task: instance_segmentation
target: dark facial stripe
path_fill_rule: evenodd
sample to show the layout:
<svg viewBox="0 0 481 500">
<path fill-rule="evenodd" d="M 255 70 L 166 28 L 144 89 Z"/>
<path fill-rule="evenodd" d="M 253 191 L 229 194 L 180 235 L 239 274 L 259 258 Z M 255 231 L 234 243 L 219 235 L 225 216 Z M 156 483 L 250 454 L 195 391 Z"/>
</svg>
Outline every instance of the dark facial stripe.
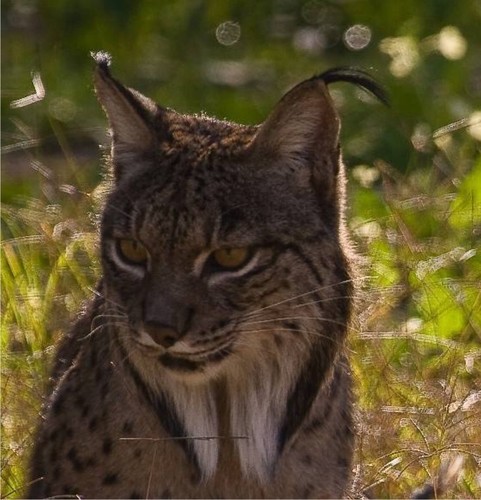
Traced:
<svg viewBox="0 0 481 500">
<path fill-rule="evenodd" d="M 207 355 L 202 361 L 194 361 L 165 354 L 160 356 L 159 360 L 164 366 L 174 370 L 188 372 L 201 371 L 207 363 L 218 363 L 228 356 L 232 351 L 231 347 L 229 346 Z"/>
<path fill-rule="evenodd" d="M 230 297 L 225 297 L 224 300 L 227 305 L 233 310 L 240 312 L 242 312 L 246 310 L 248 305 L 237 303 L 229 298 Z"/>
<path fill-rule="evenodd" d="M 333 360 L 334 349 L 324 349 L 321 343 L 317 345 L 313 345 L 311 355 L 305 367 L 302 371 L 295 386 L 288 399 L 286 407 L 286 415 L 277 440 L 280 454 L 289 439 L 300 426 L 309 411 L 316 396 L 320 389 L 328 369 L 331 365 Z"/>
<path fill-rule="evenodd" d="M 204 362 L 199 362 L 193 361 L 178 357 L 172 356 L 169 354 L 163 354 L 158 358 L 161 363 L 166 367 L 174 370 L 186 372 L 192 372 L 201 370 L 204 366 Z"/>
<path fill-rule="evenodd" d="M 341 374 L 342 366 L 338 366 L 328 387 L 323 396 L 325 403 L 323 411 L 321 415 L 313 419 L 309 424 L 306 430 L 317 430 L 324 426 L 324 425 L 329 418 L 331 414 L 333 408 L 335 404 L 335 401 L 338 397 L 341 384 Z"/>
<path fill-rule="evenodd" d="M 232 351 L 231 347 L 227 347 L 225 348 L 220 350 L 212 354 L 207 357 L 208 362 L 217 363 L 221 361 L 227 357 Z"/>
<path fill-rule="evenodd" d="M 297 245 L 291 244 L 286 247 L 295 253 L 307 266 L 319 284 L 322 285 L 324 281 L 320 274 L 318 270 L 311 259 L 306 255 L 303 252 Z"/>
<path fill-rule="evenodd" d="M 187 434 L 176 413 L 163 394 L 155 392 L 146 384 L 130 361 L 128 355 L 120 342 L 117 343 L 121 356 L 137 387 L 147 401 L 152 407 L 155 414 L 159 419 L 161 424 L 170 436 L 178 438 L 187 438 Z M 195 467 L 198 474 L 200 474 L 200 468 L 194 451 L 188 439 L 176 439 L 176 441 L 183 449 L 189 462 Z"/>
<path fill-rule="evenodd" d="M 252 302 L 259 304 L 264 300 L 273 295 L 277 294 L 279 291 L 283 289 L 283 287 L 281 286 L 277 286 L 271 289 L 267 289 L 262 292 L 259 292 L 255 294 L 249 295 L 246 300 L 250 300 Z"/>
<path fill-rule="evenodd" d="M 273 266 L 277 261 L 279 257 L 282 253 L 281 251 L 276 251 L 271 257 L 268 262 L 261 266 L 257 266 L 248 272 L 236 278 L 241 281 L 246 280 L 263 272 Z"/>
</svg>

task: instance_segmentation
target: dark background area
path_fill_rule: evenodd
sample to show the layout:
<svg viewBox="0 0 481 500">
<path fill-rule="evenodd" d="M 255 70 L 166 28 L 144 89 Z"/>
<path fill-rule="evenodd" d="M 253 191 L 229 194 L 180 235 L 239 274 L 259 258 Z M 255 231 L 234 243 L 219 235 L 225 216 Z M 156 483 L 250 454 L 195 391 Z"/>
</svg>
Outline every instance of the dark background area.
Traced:
<svg viewBox="0 0 481 500">
<path fill-rule="evenodd" d="M 479 34 L 481 2 L 474 0 L 453 3 L 448 0 L 408 0 L 400 4 L 396 2 L 357 0 L 322 1 L 318 0 L 231 0 L 223 2 L 203 0 L 129 1 L 125 0 L 69 1 L 9 0 L 2 2 L 3 66 L 2 119 L 4 164 L 3 193 L 5 202 L 20 194 L 34 194 L 44 180 L 37 166 L 32 169 L 32 157 L 43 162 L 59 176 L 56 163 L 68 156 L 74 170 L 98 157 L 97 144 L 105 142 L 105 121 L 92 91 L 90 50 L 106 50 L 113 55 L 113 73 L 127 84 L 154 98 L 163 105 L 184 112 L 199 112 L 243 123 L 260 123 L 285 90 L 301 80 L 331 67 L 352 66 L 367 69 L 388 89 L 392 103 L 391 109 L 384 109 L 354 89 L 339 85 L 332 89 L 344 123 L 344 151 L 348 164 L 369 163 L 380 157 L 398 170 L 404 171 L 422 166 L 431 152 L 430 135 L 436 129 L 458 120 L 468 118 L 481 103 L 481 38 Z M 11 103 L 33 93 L 32 75 L 37 72 L 45 88 L 45 97 L 39 101 L 11 109 Z M 89 164 L 82 168 L 95 173 L 95 165 Z M 414 149 L 412 137 L 418 138 Z"/>
</svg>

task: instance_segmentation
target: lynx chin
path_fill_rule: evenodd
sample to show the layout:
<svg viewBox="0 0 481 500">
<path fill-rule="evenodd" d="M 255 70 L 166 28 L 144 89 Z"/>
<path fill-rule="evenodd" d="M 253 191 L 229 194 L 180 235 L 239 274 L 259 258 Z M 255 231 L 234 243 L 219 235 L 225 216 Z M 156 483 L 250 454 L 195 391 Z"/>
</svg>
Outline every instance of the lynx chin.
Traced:
<svg viewBox="0 0 481 500">
<path fill-rule="evenodd" d="M 52 374 L 52 387 L 45 404 L 31 461 L 29 497 L 73 495 L 94 498 L 307 498 L 339 497 L 348 492 L 354 441 L 350 368 L 345 344 L 353 303 L 352 258 L 343 222 L 344 176 L 339 144 L 339 120 L 326 86 L 341 80 L 361 85 L 383 101 L 384 93 L 368 75 L 357 70 L 333 69 L 303 82 L 287 92 L 260 126 L 246 126 L 197 115 L 183 115 L 162 106 L 111 77 L 109 55 L 97 52 L 95 78 L 96 94 L 107 116 L 112 135 L 110 162 L 114 181 L 103 210 L 100 232 L 102 275 L 93 298 L 58 347 Z"/>
</svg>

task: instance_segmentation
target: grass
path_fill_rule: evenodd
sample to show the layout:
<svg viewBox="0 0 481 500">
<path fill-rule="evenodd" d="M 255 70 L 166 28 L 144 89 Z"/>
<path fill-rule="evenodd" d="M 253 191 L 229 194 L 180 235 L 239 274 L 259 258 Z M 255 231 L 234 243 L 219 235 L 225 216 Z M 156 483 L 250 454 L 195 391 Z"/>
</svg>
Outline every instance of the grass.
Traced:
<svg viewBox="0 0 481 500">
<path fill-rule="evenodd" d="M 375 497 L 406 497 L 427 479 L 435 477 L 443 461 L 457 457 L 465 463 L 460 480 L 446 495 L 456 498 L 478 498 L 481 493 L 481 297 L 481 157 L 474 162 L 462 157 L 449 164 L 450 170 L 439 171 L 434 162 L 429 169 L 415 171 L 409 175 L 400 175 L 384 164 L 376 165 L 375 175 L 368 169 L 352 172 L 362 185 L 353 188 L 354 216 L 351 226 L 370 262 L 370 278 L 360 318 L 360 331 L 353 334 L 351 345 L 359 396 L 359 421 L 358 472 L 361 485 Z M 376 187 L 361 177 L 370 179 L 379 175 L 382 182 Z"/>
<path fill-rule="evenodd" d="M 434 478 L 443 460 L 450 457 L 462 457 L 464 461 L 462 477 L 447 494 L 454 498 L 479 498 L 481 494 L 481 236 L 481 157 L 474 160 L 475 142 L 465 129 L 444 136 L 421 158 L 425 167 L 402 174 L 383 163 L 353 168 L 350 186 L 350 226 L 361 253 L 366 256 L 366 283 L 358 320 L 350 341 L 359 402 L 358 409 L 359 435 L 355 473 L 356 485 L 377 497 L 405 497 L 430 478 Z M 48 366 L 52 356 L 52 347 L 89 294 L 99 272 L 95 215 L 98 210 L 98 189 L 90 188 L 87 181 L 80 179 L 84 193 L 50 181 L 48 196 L 13 200 L 3 208 L 1 345 L 2 349 L 1 497 L 20 497 L 25 479 L 25 466 L 43 393 L 48 382 Z"/>
<path fill-rule="evenodd" d="M 80 305 L 88 296 L 98 274 L 95 226 L 86 215 L 93 210 L 92 197 L 76 193 L 72 196 L 59 192 L 63 204 L 53 204 L 41 199 L 17 199 L 17 206 L 2 206 L 2 228 L 4 233 L 1 257 L 2 307 L 1 334 L 2 367 L 1 388 L 2 392 L 1 443 L 1 497 L 19 496 L 23 487 L 25 476 L 26 455 L 31 448 L 35 422 L 48 381 L 48 368 L 53 352 L 53 345 L 74 316 Z"/>
</svg>

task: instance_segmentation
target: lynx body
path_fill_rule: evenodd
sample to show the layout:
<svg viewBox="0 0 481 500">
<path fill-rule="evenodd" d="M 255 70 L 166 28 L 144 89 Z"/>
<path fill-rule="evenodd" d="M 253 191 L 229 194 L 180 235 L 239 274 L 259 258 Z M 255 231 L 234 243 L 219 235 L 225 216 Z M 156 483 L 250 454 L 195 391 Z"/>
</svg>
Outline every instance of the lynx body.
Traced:
<svg viewBox="0 0 481 500">
<path fill-rule="evenodd" d="M 108 56 L 98 53 L 94 85 L 112 131 L 111 159 L 115 182 L 105 204 L 101 226 L 102 277 L 93 300 L 58 347 L 52 378 L 54 387 L 46 402 L 32 460 L 30 496 L 77 495 L 100 498 L 275 497 L 302 498 L 341 497 L 348 489 L 354 443 L 351 384 L 345 341 L 351 314 L 353 290 L 348 246 L 343 229 L 344 178 L 339 146 L 339 121 L 325 84 L 338 80 L 353 81 L 374 91 L 376 87 L 366 76 L 333 71 L 299 84 L 284 96 L 264 123 L 257 127 L 242 126 L 199 116 L 185 116 L 159 106 L 136 91 L 127 89 L 110 75 Z"/>
</svg>

